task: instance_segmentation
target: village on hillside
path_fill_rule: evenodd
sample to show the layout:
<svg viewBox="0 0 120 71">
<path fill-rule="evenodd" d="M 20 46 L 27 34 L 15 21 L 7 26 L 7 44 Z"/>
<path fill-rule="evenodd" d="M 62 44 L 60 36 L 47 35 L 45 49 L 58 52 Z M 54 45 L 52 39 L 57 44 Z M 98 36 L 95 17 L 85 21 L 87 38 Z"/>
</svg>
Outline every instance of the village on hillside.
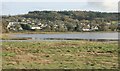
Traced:
<svg viewBox="0 0 120 71">
<path fill-rule="evenodd" d="M 117 31 L 119 30 L 119 26 L 120 24 L 119 24 L 116 16 L 119 16 L 116 13 L 114 14 L 96 12 L 77 11 L 73 12 L 75 11 L 65 11 L 61 12 L 57 11 L 59 12 L 53 11 L 35 11 L 31 12 L 27 13 L 29 14 L 22 15 L 8 16 L 4 16 L 2 17 L 3 23 L 3 28 L 5 24 L 5 29 L 9 31 L 22 31 L 26 30 L 33 31 L 41 31 L 45 32 L 43 31 L 54 32 L 75 32 L 73 31 L 77 32 L 88 31 L 86 32 L 95 31 Z M 88 14 L 87 16 L 85 15 Z"/>
<path fill-rule="evenodd" d="M 40 21 L 32 20 L 30 19 L 32 18 L 25 19 L 27 18 L 24 18 L 20 21 L 22 22 L 17 21 L 13 21 L 9 22 L 8 26 L 7 24 L 7 29 L 14 31 L 20 30 L 18 31 L 27 30 L 41 30 L 46 28 L 47 27 L 51 27 L 49 24 L 45 23 L 41 23 Z M 91 25 L 91 23 L 81 23 L 79 24 L 83 27 L 78 28 L 82 30 L 80 31 L 98 31 L 99 29 L 99 24 Z M 60 26 L 58 24 L 54 24 L 52 28 L 57 28 Z M 104 25 L 109 26 L 113 23 L 107 23 Z M 65 27 L 65 24 L 63 24 L 62 27 Z M 117 23 L 116 25 L 118 25 Z M 77 27 L 76 25 L 75 27 Z M 116 30 L 117 30 L 117 29 L 116 28 Z"/>
<path fill-rule="evenodd" d="M 31 18 L 27 19 L 24 18 L 21 22 L 15 21 L 17 22 L 9 22 L 8 26 L 7 24 L 7 29 L 14 31 L 19 30 L 19 31 L 22 30 L 26 29 L 27 30 L 41 30 L 47 27 L 47 26 L 50 27 L 48 24 L 43 24 L 45 23 L 38 22 L 34 20 L 30 21 L 32 20 L 28 20 Z M 98 28 L 99 25 L 98 24 L 94 26 L 91 26 L 90 23 L 80 23 L 80 25 L 84 26 L 81 28 L 83 32 L 84 31 L 91 31 L 96 30 L 97 32 Z M 56 24 L 52 26 L 55 26 L 52 28 L 56 28 L 60 26 Z M 107 25 L 110 25 L 110 23 L 107 23 Z M 64 26 L 65 25 L 61 26 L 64 27 Z M 26 24 L 26 28 L 25 26 Z"/>
</svg>

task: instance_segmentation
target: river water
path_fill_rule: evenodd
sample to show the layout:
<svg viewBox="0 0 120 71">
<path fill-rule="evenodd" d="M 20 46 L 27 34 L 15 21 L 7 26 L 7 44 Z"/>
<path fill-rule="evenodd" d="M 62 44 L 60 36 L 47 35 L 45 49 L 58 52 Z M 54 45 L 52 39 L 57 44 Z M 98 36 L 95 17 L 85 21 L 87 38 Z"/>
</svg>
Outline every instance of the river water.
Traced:
<svg viewBox="0 0 120 71">
<path fill-rule="evenodd" d="M 13 36 L 16 38 L 31 38 L 33 40 L 118 40 L 118 32 L 107 32 L 109 33 L 103 32 L 105 33 L 97 32 L 86 32 L 84 33 L 66 33 L 62 34 L 64 33 L 60 34 L 17 34 Z"/>
</svg>

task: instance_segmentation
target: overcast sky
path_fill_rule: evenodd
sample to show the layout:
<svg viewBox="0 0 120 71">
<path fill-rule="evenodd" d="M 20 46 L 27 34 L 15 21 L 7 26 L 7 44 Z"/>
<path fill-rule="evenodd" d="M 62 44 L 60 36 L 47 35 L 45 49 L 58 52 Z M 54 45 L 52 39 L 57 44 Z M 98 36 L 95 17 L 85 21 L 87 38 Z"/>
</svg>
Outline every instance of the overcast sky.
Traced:
<svg viewBox="0 0 120 71">
<path fill-rule="evenodd" d="M 98 0 L 100 1 L 96 0 L 88 0 L 90 1 L 86 0 L 58 0 L 60 1 L 56 0 L 48 0 L 50 1 L 46 0 L 4 0 L 2 1 L 2 5 L 0 3 L 0 5 L 3 8 L 0 8 L 2 12 L 3 15 L 9 15 L 24 14 L 30 12 L 28 11 L 33 11 L 38 10 L 36 11 L 47 10 L 51 10 L 49 11 L 53 10 L 51 11 L 56 10 L 77 10 L 86 11 L 84 10 L 89 11 L 93 11 L 108 12 L 118 12 L 118 1 L 120 0 Z"/>
</svg>

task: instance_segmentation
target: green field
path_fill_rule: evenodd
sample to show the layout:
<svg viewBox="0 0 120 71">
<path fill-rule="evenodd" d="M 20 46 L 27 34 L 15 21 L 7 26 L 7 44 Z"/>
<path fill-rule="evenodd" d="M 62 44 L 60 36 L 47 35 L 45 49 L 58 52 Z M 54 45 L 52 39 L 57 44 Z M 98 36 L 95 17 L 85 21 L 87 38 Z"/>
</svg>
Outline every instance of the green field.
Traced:
<svg viewBox="0 0 120 71">
<path fill-rule="evenodd" d="M 30 42 L 3 42 L 2 45 L 3 54 L 2 52 L 3 60 L 3 69 L 64 69 L 62 68 L 67 69 L 116 69 L 118 66 L 118 43 L 116 42 L 99 42 L 81 41 L 77 41 L 71 40 L 73 41 L 48 41 Z"/>
</svg>

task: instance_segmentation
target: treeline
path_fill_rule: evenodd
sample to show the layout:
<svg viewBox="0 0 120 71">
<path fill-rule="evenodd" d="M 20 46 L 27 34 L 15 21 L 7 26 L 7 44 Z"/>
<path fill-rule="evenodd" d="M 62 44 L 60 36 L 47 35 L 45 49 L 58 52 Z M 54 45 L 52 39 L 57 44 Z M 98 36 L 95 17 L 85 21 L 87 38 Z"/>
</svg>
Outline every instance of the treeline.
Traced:
<svg viewBox="0 0 120 71">
<path fill-rule="evenodd" d="M 75 20 L 76 19 L 80 21 L 83 20 L 91 20 L 100 19 L 104 19 L 104 20 L 109 22 L 109 21 L 113 20 L 111 21 L 117 21 L 118 19 L 118 13 L 107 13 L 103 12 L 102 14 L 102 12 L 98 12 L 86 11 L 31 11 L 33 12 L 29 12 L 29 13 L 25 15 L 21 15 L 24 17 L 29 18 L 35 18 L 44 20 L 48 20 L 52 21 L 59 20 L 66 21 L 66 19 L 74 19 Z"/>
</svg>

